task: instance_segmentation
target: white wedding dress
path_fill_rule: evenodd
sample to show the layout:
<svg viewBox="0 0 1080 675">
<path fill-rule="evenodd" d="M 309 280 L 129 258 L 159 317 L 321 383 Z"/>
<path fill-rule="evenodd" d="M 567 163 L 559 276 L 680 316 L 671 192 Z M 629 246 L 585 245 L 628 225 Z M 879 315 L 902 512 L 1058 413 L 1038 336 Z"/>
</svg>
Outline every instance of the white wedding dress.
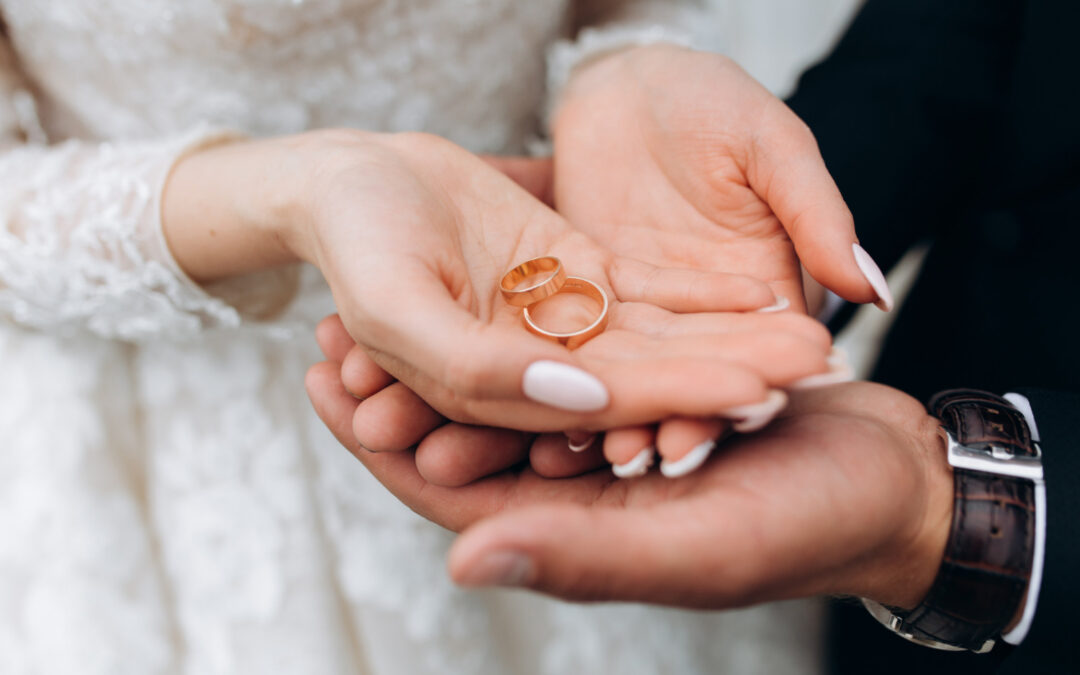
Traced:
<svg viewBox="0 0 1080 675">
<path fill-rule="evenodd" d="M 319 359 L 312 328 L 334 306 L 313 269 L 256 275 L 203 289 L 186 279 L 162 244 L 157 195 L 175 158 L 228 132 L 267 136 L 332 125 L 387 131 L 420 129 L 445 136 L 477 152 L 522 152 L 541 127 L 546 71 L 554 91 L 578 59 L 629 42 L 690 39 L 684 29 L 705 26 L 695 2 L 591 0 L 588 8 L 557 0 L 0 0 L 5 29 L 0 60 L 0 372 L 0 674 L 437 673 L 802 673 L 815 668 L 815 611 L 768 608 L 733 614 L 683 612 L 634 606 L 577 607 L 518 592 L 465 592 L 450 584 L 443 565 L 450 535 L 400 506 L 321 426 L 302 390 L 304 369 Z M 592 13 L 595 25 L 575 42 L 564 41 L 575 9 Z"/>
</svg>

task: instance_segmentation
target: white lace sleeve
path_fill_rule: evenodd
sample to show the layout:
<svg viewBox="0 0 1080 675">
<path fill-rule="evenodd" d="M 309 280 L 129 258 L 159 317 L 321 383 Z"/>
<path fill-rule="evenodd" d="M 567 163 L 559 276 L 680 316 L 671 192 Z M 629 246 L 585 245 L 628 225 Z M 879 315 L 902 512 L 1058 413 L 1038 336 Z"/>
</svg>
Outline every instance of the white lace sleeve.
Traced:
<svg viewBox="0 0 1080 675">
<path fill-rule="evenodd" d="M 37 118 L 33 97 L 19 72 L 9 45 L 0 37 L 0 319 L 39 329 L 63 333 L 86 331 L 113 339 L 187 338 L 211 327 L 240 325 L 242 314 L 265 314 L 291 297 L 293 274 L 265 274 L 205 290 L 192 281 L 179 268 L 164 241 L 160 221 L 160 193 L 172 165 L 187 152 L 228 138 L 228 134 L 200 127 L 172 138 L 141 142 L 96 143 L 72 140 L 50 145 Z M 230 304 L 226 299 L 243 298 L 241 305 Z"/>
<path fill-rule="evenodd" d="M 572 39 L 560 41 L 553 45 L 548 54 L 548 112 L 552 111 L 574 68 L 583 63 L 602 54 L 632 46 L 665 43 L 704 49 L 716 49 L 714 36 L 719 32 L 708 22 L 713 18 L 707 0 L 579 0 L 575 5 L 575 34 Z"/>
</svg>

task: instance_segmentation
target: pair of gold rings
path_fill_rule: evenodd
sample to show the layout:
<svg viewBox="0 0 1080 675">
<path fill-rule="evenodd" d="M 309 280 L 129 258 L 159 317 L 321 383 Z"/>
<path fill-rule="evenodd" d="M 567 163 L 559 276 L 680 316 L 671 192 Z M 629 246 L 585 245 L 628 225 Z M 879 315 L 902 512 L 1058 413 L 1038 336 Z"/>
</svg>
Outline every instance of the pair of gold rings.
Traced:
<svg viewBox="0 0 1080 675">
<path fill-rule="evenodd" d="M 592 281 L 580 277 L 568 276 L 560 260 L 552 256 L 543 256 L 525 262 L 513 268 L 503 276 L 499 287 L 508 304 L 524 308 L 523 317 L 527 330 L 539 336 L 556 341 L 572 350 L 603 332 L 608 322 L 609 301 L 603 289 Z M 530 311 L 533 306 L 560 292 L 578 293 L 594 300 L 600 305 L 600 312 L 589 325 L 577 331 L 569 332 L 555 332 L 544 329 L 535 323 Z M 535 282 L 523 288 L 518 287 L 522 282 L 536 277 Z"/>
</svg>

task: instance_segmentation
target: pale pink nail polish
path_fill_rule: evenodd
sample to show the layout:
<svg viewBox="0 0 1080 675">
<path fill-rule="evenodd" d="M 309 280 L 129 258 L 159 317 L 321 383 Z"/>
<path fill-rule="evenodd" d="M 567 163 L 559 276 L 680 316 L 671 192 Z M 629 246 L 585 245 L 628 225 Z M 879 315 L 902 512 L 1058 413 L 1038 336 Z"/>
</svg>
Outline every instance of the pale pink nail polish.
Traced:
<svg viewBox="0 0 1080 675">
<path fill-rule="evenodd" d="M 880 309 L 886 312 L 891 311 L 894 305 L 894 300 L 884 275 L 881 270 L 869 254 L 858 244 L 853 244 L 853 251 L 857 265 L 878 296 L 878 300 L 874 304 Z"/>
<path fill-rule="evenodd" d="M 734 432 L 747 433 L 759 430 L 769 424 L 776 415 L 786 406 L 788 398 L 785 392 L 778 390 L 772 390 L 764 402 L 734 407 L 725 411 L 722 416 L 737 420 L 733 425 Z"/>
<path fill-rule="evenodd" d="M 772 305 L 755 310 L 758 313 L 774 313 L 786 310 L 790 307 L 790 302 L 785 296 L 777 296 L 775 301 Z"/>
<path fill-rule="evenodd" d="M 564 410 L 583 412 L 592 412 L 602 410 L 609 404 L 610 398 L 607 389 L 598 378 L 580 369 L 565 363 L 544 360 L 532 363 L 526 370 L 523 377 L 522 388 L 525 396 L 536 402 Z"/>
<path fill-rule="evenodd" d="M 836 384 L 850 382 L 855 379 L 854 369 L 848 363 L 840 363 L 836 364 L 830 364 L 830 368 L 827 372 L 809 376 L 796 381 L 789 385 L 789 389 L 796 390 L 804 390 L 818 388 Z"/>
<path fill-rule="evenodd" d="M 698 469 L 706 460 L 716 446 L 716 441 L 710 440 L 700 444 L 694 448 L 682 458 L 673 462 L 666 459 L 661 463 L 661 472 L 665 477 L 672 478 L 686 475 Z"/>
<path fill-rule="evenodd" d="M 578 453 L 583 452 L 591 447 L 595 441 L 597 436 L 595 433 L 581 440 L 575 441 L 568 437 L 568 448 L 573 452 Z"/>
<path fill-rule="evenodd" d="M 615 464 L 612 468 L 615 475 L 620 478 L 628 478 L 637 477 L 645 475 L 653 464 L 654 460 L 654 448 L 650 446 L 644 449 L 629 461 L 623 464 Z"/>
<path fill-rule="evenodd" d="M 850 362 L 848 354 L 844 348 L 834 345 L 831 349 L 826 359 L 827 364 L 831 367 L 839 367 L 849 365 Z"/>
</svg>

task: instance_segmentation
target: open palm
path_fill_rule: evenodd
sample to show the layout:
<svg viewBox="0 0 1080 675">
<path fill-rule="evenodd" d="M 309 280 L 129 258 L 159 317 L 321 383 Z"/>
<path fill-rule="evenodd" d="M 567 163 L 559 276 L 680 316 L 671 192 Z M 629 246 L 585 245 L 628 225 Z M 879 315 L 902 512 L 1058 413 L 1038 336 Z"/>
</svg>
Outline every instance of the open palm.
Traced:
<svg viewBox="0 0 1080 675">
<path fill-rule="evenodd" d="M 554 200 L 558 210 L 575 225 L 618 254 L 657 264 L 742 273 L 767 282 L 795 308 L 803 309 L 800 260 L 817 280 L 851 301 L 874 301 L 876 294 L 860 272 L 851 251 L 856 239 L 851 217 L 817 150 L 812 134 L 790 109 L 732 62 L 721 56 L 666 45 L 627 50 L 583 66 L 567 86 L 554 120 Z"/>
</svg>

